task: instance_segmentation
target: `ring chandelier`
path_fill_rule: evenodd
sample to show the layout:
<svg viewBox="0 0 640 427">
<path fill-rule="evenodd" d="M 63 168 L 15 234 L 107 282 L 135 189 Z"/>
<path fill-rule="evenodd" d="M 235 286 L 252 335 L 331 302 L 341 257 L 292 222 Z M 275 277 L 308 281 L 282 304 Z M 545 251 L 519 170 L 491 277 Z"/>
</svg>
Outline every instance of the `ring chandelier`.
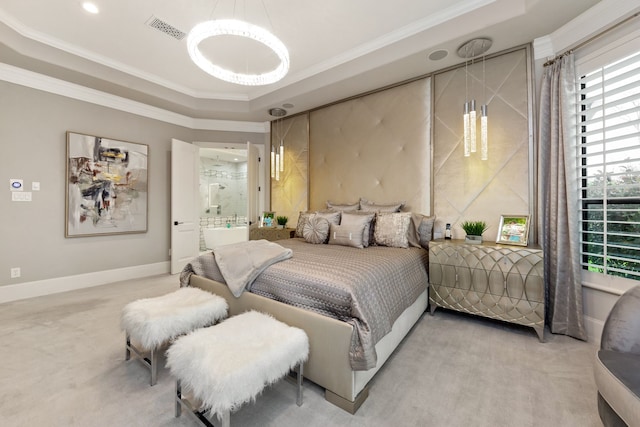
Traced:
<svg viewBox="0 0 640 427">
<path fill-rule="evenodd" d="M 287 73 L 289 69 L 289 56 L 287 48 L 279 39 L 265 29 L 249 23 L 237 20 L 213 20 L 200 23 L 193 28 L 189 34 L 187 40 L 188 52 L 192 60 L 196 65 L 209 74 L 219 79 L 236 84 L 251 86 L 264 85 L 274 83 L 282 79 Z M 199 48 L 199 44 L 205 39 L 222 35 L 228 35 L 248 38 L 256 41 L 270 48 L 279 57 L 280 63 L 274 70 L 261 74 L 249 74 L 237 73 L 216 65 L 203 55 Z"/>
</svg>

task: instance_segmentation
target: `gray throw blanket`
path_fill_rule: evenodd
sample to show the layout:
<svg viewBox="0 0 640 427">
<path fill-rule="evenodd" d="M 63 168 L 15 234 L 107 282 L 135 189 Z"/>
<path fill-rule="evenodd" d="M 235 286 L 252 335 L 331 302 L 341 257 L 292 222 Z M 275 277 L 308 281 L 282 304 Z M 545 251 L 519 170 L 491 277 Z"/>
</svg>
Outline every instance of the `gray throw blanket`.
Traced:
<svg viewBox="0 0 640 427">
<path fill-rule="evenodd" d="M 220 246 L 212 250 L 219 269 L 233 295 L 237 298 L 241 295 L 247 286 L 250 286 L 260 273 L 265 269 L 274 263 L 279 262 L 292 257 L 292 250 L 266 240 L 252 240 L 243 242 Z"/>
</svg>

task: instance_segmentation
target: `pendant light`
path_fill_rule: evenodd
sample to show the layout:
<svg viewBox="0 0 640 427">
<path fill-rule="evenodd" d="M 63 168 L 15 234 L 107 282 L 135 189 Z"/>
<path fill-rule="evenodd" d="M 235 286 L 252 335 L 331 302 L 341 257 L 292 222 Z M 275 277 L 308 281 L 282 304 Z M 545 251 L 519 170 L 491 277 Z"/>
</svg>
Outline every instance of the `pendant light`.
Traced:
<svg viewBox="0 0 640 427">
<path fill-rule="evenodd" d="M 483 56 L 483 95 L 485 90 L 484 63 L 484 53 L 492 46 L 492 41 L 487 38 L 471 39 L 458 48 L 458 56 L 465 59 L 465 102 L 463 106 L 463 134 L 464 156 L 468 157 L 477 151 L 477 115 L 475 99 L 469 100 L 468 81 L 468 61 L 473 59 L 482 54 Z M 481 118 L 480 143 L 481 159 L 485 161 L 488 157 L 488 138 L 487 129 L 488 123 L 486 97 L 485 102 L 481 107 Z"/>
<path fill-rule="evenodd" d="M 482 65 L 483 71 L 483 99 L 485 103 L 481 107 L 481 160 L 488 160 L 488 109 L 486 95 L 485 63 L 485 57 L 483 52 Z M 485 41 L 483 39 L 483 51 L 486 52 L 484 45 Z"/>
<path fill-rule="evenodd" d="M 273 117 L 277 117 L 276 122 L 272 122 L 271 166 L 271 177 L 278 181 L 280 180 L 280 172 L 284 172 L 284 160 L 285 154 L 284 139 L 284 135 L 282 131 L 282 119 L 288 112 L 282 108 L 269 108 L 269 114 Z M 278 147 L 273 143 L 278 141 L 279 139 L 280 143 Z"/>
<path fill-rule="evenodd" d="M 467 61 L 465 61 L 465 102 L 463 106 L 463 136 L 464 156 L 469 158 L 470 154 L 470 104 L 468 100 L 468 78 Z"/>
</svg>

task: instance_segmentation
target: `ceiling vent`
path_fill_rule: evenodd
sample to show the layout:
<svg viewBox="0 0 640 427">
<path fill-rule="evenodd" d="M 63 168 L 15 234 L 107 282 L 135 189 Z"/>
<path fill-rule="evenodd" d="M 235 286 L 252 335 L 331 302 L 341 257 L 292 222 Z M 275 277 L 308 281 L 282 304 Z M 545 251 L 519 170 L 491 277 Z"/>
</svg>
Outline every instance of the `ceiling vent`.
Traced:
<svg viewBox="0 0 640 427">
<path fill-rule="evenodd" d="M 178 40 L 182 40 L 186 35 L 186 33 L 176 28 L 164 21 L 154 16 L 150 16 L 152 17 L 147 21 L 147 25 L 160 31 Z"/>
</svg>

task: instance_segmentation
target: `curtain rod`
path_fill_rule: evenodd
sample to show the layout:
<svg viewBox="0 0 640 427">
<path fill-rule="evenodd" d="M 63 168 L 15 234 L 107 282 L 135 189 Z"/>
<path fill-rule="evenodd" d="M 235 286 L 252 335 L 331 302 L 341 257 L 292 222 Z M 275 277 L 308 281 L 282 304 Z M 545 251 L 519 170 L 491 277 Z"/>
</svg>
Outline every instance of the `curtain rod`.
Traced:
<svg viewBox="0 0 640 427">
<path fill-rule="evenodd" d="M 640 12 L 636 12 L 619 22 L 604 30 L 599 33 L 594 35 L 573 47 L 557 55 L 552 59 L 545 62 L 543 66 L 546 67 L 554 63 L 559 59 L 587 45 L 603 36 L 613 30 L 625 24 L 635 18 L 640 16 Z"/>
</svg>

